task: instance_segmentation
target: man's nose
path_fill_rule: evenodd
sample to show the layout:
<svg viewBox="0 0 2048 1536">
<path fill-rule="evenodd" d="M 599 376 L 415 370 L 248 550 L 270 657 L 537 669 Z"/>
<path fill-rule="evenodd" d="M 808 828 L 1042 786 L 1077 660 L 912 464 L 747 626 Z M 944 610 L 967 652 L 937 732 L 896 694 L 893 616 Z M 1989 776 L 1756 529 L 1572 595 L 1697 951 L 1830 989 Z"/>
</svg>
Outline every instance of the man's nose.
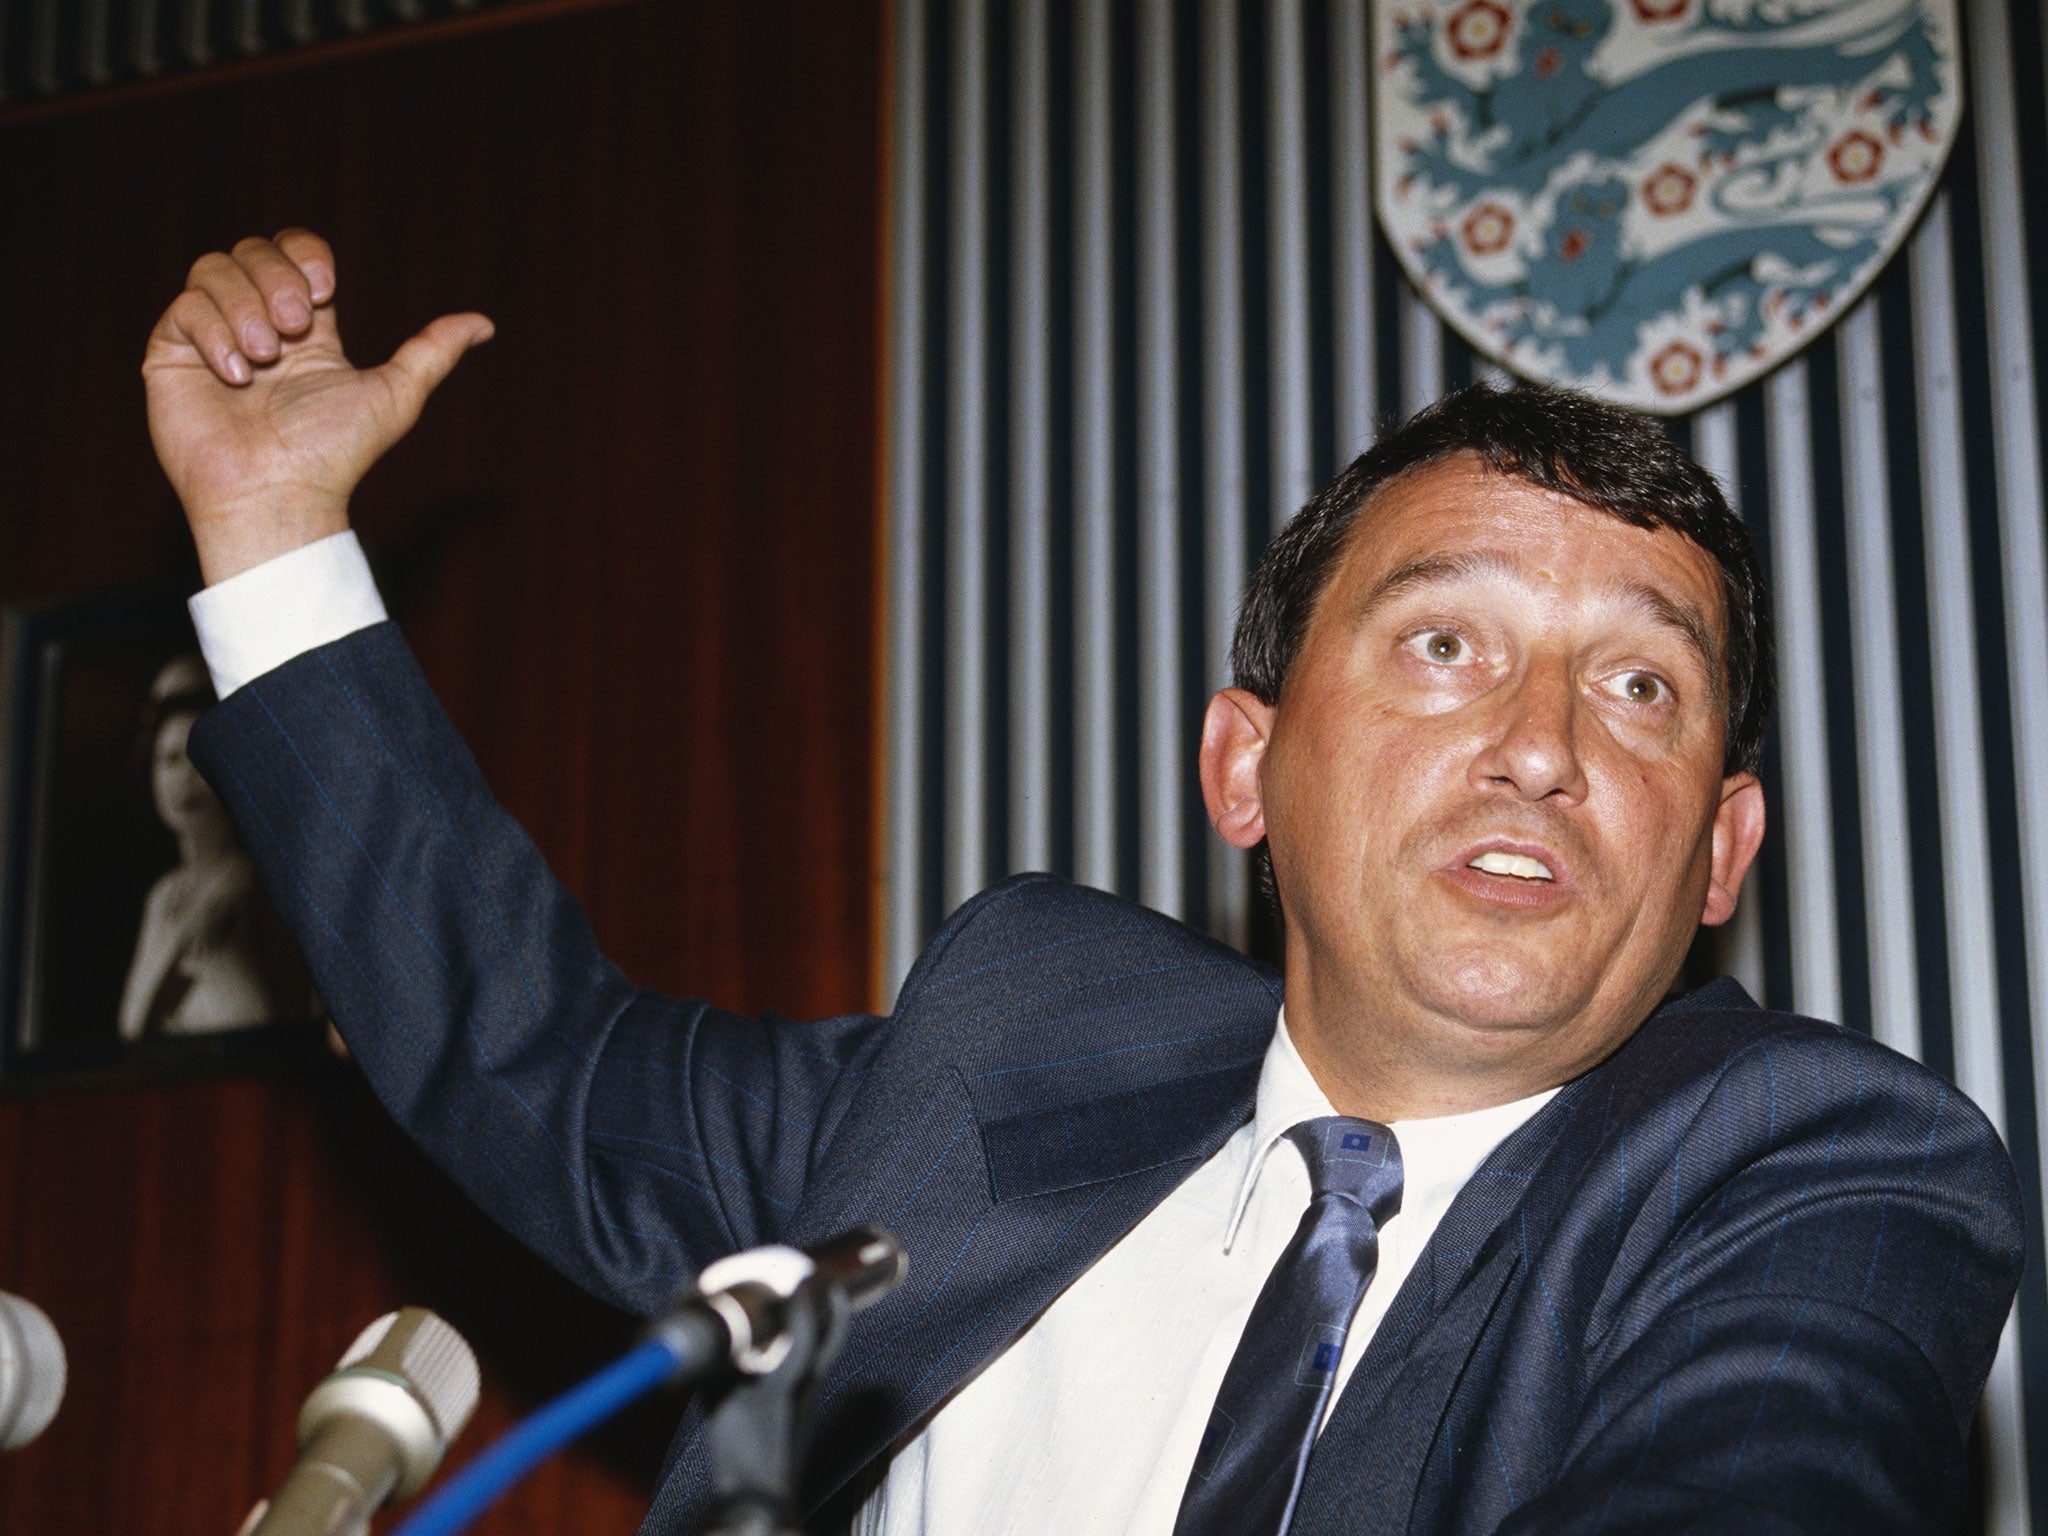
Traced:
<svg viewBox="0 0 2048 1536">
<path fill-rule="evenodd" d="M 1475 777 L 1533 803 L 1556 795 L 1574 805 L 1584 798 L 1586 785 L 1577 747 L 1578 691 L 1568 665 L 1562 659 L 1533 659 L 1513 685 L 1498 692 L 1488 735 L 1473 764 Z"/>
</svg>

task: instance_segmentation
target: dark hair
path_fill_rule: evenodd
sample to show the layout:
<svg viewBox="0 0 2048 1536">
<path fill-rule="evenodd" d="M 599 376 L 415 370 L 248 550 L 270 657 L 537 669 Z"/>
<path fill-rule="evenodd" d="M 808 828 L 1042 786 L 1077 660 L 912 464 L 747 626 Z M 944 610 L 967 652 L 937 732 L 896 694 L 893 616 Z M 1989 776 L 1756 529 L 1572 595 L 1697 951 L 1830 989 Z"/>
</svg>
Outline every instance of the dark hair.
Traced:
<svg viewBox="0 0 2048 1536">
<path fill-rule="evenodd" d="M 1359 516 L 1376 492 L 1400 474 L 1470 452 L 1490 469 L 1578 500 L 1639 528 L 1676 530 L 1714 558 L 1721 573 L 1727 619 L 1719 686 L 1725 705 L 1724 773 L 1755 771 L 1776 689 L 1769 601 L 1752 538 L 1713 478 L 1644 416 L 1567 391 L 1525 384 L 1503 391 L 1481 383 L 1441 399 L 1357 458 L 1270 543 L 1256 568 L 1236 625 L 1231 657 L 1236 685 L 1274 705 L 1302 645 L 1313 613 Z"/>
</svg>

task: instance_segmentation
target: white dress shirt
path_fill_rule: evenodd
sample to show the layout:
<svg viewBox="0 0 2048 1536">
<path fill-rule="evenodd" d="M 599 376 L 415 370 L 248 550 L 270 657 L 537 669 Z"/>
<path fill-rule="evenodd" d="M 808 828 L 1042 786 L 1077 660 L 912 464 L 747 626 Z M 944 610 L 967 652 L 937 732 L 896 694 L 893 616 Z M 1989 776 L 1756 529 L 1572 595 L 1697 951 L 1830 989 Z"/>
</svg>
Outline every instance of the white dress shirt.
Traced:
<svg viewBox="0 0 2048 1536">
<path fill-rule="evenodd" d="M 855 1536 L 1040 1536 L 1049 1531 L 1117 1536 L 1170 1536 L 1203 1427 L 1256 1297 L 1310 1202 L 1308 1169 L 1285 1133 L 1301 1121 L 1335 1113 L 1290 1040 L 1283 1011 L 1261 1070 L 1254 1117 L 1078 1279 L 1006 1349 L 952 1395 L 892 1460 L 883 1483 L 855 1517 Z M 385 619 L 385 611 L 354 533 L 342 533 L 268 562 L 196 594 L 189 607 L 220 697 L 299 654 Z M 1447 1207 L 1487 1155 L 1555 1094 L 1551 1091 L 1464 1115 L 1395 1123 L 1405 1173 L 1401 1207 L 1381 1231 L 1377 1268 L 1350 1326 L 1330 1400 L 1333 1404 Z"/>
</svg>

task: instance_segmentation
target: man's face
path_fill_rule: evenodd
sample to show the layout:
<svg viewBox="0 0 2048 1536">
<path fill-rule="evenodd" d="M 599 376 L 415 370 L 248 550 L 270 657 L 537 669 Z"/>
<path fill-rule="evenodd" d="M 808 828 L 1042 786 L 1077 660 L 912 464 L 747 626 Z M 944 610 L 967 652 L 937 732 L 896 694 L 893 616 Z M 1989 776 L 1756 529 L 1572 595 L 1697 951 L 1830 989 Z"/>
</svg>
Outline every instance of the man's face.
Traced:
<svg viewBox="0 0 2048 1536">
<path fill-rule="evenodd" d="M 1724 707 L 1718 676 L 1727 616 L 1715 561 L 1679 533 L 1638 529 L 1574 500 L 1486 470 L 1470 455 L 1414 471 L 1382 488 L 1360 519 L 1320 600 L 1277 707 L 1232 689 L 1214 703 L 1204 744 L 1204 783 L 1220 831 L 1243 847 L 1267 837 L 1285 917 L 1289 1029 L 1325 1087 L 1354 1086 L 1389 1113 L 1442 1113 L 1519 1096 L 1577 1075 L 1612 1051 L 1658 1003 L 1701 921 L 1724 922 L 1762 829 L 1762 794 L 1748 774 L 1723 779 Z"/>
</svg>

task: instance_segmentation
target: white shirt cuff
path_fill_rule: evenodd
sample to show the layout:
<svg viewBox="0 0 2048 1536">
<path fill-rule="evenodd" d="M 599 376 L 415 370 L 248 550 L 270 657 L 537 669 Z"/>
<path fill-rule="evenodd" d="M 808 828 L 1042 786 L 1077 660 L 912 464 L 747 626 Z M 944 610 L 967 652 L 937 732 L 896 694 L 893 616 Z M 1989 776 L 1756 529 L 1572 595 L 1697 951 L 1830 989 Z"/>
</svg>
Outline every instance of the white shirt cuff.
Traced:
<svg viewBox="0 0 2048 1536">
<path fill-rule="evenodd" d="M 224 700 L 238 688 L 299 655 L 385 620 L 388 616 L 354 531 L 345 531 L 300 547 L 202 590 L 189 599 L 188 608 L 218 697 Z"/>
</svg>

